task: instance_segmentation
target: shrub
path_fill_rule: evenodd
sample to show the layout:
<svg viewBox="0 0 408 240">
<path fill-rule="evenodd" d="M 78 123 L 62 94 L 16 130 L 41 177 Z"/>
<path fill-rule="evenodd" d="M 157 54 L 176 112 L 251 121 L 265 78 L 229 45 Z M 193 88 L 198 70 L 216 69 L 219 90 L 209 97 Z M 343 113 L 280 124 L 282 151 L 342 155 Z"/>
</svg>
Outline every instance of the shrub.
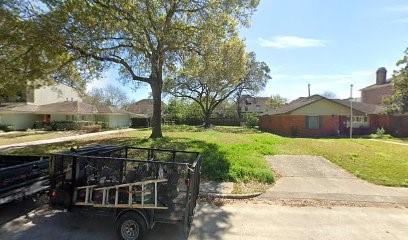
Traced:
<svg viewBox="0 0 408 240">
<path fill-rule="evenodd" d="M 246 114 L 244 117 L 244 123 L 246 127 L 251 128 L 256 128 L 254 127 L 258 126 L 258 121 L 259 121 L 258 117 L 254 114 Z"/>
<path fill-rule="evenodd" d="M 74 130 L 80 130 L 80 126 L 81 126 L 78 122 L 70 121 L 52 121 L 49 125 L 52 131 L 57 131 Z"/>
<path fill-rule="evenodd" d="M 81 130 L 83 130 L 88 133 L 91 133 L 100 132 L 102 128 L 102 125 L 96 124 L 92 125 L 89 125 L 83 126 L 82 125 Z"/>
<path fill-rule="evenodd" d="M 0 130 L 5 132 L 9 132 L 12 131 L 12 126 L 3 124 L 0 124 Z"/>
<path fill-rule="evenodd" d="M 391 135 L 385 133 L 387 132 L 383 129 L 385 128 L 378 128 L 376 131 L 376 133 L 370 135 L 371 138 L 382 139 L 386 139 L 391 138 Z"/>
<path fill-rule="evenodd" d="M 379 138 L 383 138 L 385 134 L 385 132 L 384 128 L 379 128 L 376 130 L 376 134 Z"/>
<path fill-rule="evenodd" d="M 46 128 L 45 124 L 41 121 L 36 121 L 35 123 L 34 121 L 33 129 L 42 129 Z"/>
</svg>

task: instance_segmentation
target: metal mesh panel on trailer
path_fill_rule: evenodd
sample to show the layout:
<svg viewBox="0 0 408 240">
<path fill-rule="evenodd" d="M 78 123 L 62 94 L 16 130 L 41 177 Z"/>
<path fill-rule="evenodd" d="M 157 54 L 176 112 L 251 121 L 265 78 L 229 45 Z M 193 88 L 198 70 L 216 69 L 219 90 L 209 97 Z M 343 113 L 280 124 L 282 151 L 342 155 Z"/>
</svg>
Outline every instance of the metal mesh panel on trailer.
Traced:
<svg viewBox="0 0 408 240">
<path fill-rule="evenodd" d="M 198 194 L 201 160 L 197 152 L 180 151 L 164 149 L 141 148 L 122 146 L 95 146 L 81 149 L 77 149 L 70 153 L 54 155 L 52 167 L 55 176 L 60 176 L 54 179 L 54 188 L 70 189 L 71 195 L 75 196 L 70 198 L 85 205 L 96 204 L 100 207 L 109 206 L 116 206 L 135 203 L 144 206 L 162 206 L 166 211 L 155 211 L 155 221 L 177 221 L 184 220 L 186 228 L 190 226 Z M 133 184 L 139 182 L 150 182 L 154 184 Z M 123 187 L 119 187 L 128 184 L 133 185 L 127 189 Z"/>
</svg>

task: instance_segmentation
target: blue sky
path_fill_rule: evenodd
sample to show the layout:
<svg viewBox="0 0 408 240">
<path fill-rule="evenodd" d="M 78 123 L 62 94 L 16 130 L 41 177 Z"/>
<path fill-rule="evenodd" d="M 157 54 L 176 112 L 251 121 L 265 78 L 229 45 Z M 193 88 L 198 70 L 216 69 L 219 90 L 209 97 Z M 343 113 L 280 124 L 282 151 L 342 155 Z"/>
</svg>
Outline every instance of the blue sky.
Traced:
<svg viewBox="0 0 408 240">
<path fill-rule="evenodd" d="M 271 69 L 272 78 L 264 91 L 258 95 L 265 96 L 279 94 L 285 98 L 292 99 L 307 95 L 307 84 L 310 83 L 312 94 L 328 91 L 334 92 L 340 98 L 348 98 L 350 83 L 355 85 L 354 97 L 358 97 L 360 89 L 375 82 L 375 72 L 377 68 L 385 66 L 389 71 L 389 77 L 396 68 L 395 64 L 402 56 L 404 51 L 408 46 L 408 1 L 404 0 L 262 0 L 257 11 L 252 18 L 251 27 L 239 31 L 246 42 L 248 51 L 254 51 L 257 55 L 258 60 L 265 61 Z M 116 71 L 109 71 L 100 79 L 90 84 L 88 88 L 104 86 L 108 82 L 115 82 L 116 76 Z M 131 99 L 136 100 L 146 98 L 151 90 L 146 86 L 140 88 L 136 91 L 124 87 Z"/>
</svg>

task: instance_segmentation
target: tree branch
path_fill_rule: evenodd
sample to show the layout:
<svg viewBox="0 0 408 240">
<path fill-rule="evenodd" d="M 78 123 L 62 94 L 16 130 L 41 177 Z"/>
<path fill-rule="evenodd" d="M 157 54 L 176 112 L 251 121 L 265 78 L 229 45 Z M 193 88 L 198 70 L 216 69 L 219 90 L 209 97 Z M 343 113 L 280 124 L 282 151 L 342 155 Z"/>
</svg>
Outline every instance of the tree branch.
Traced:
<svg viewBox="0 0 408 240">
<path fill-rule="evenodd" d="M 131 76 L 133 80 L 148 83 L 152 82 L 150 78 L 143 77 L 136 75 L 131 66 L 123 59 L 117 56 L 111 57 L 113 56 L 100 56 L 96 54 L 92 53 L 90 53 L 78 47 L 71 45 L 73 44 L 68 44 L 67 47 L 74 50 L 78 52 L 82 55 L 88 57 L 90 57 L 96 60 L 104 62 L 112 62 L 121 65 L 128 71 Z"/>
</svg>

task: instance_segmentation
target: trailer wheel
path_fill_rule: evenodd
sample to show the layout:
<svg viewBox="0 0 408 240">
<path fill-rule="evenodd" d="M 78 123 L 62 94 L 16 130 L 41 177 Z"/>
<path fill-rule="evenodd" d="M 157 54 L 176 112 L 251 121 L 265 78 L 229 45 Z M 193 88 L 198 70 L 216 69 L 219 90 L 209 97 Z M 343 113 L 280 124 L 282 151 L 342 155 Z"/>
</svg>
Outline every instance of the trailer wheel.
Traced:
<svg viewBox="0 0 408 240">
<path fill-rule="evenodd" d="M 147 227 L 145 222 L 142 217 L 138 214 L 134 212 L 127 212 L 122 215 L 117 219 L 116 224 L 116 231 L 119 238 L 119 239 L 124 240 L 139 240 L 143 239 L 143 237 L 146 231 Z"/>
</svg>

